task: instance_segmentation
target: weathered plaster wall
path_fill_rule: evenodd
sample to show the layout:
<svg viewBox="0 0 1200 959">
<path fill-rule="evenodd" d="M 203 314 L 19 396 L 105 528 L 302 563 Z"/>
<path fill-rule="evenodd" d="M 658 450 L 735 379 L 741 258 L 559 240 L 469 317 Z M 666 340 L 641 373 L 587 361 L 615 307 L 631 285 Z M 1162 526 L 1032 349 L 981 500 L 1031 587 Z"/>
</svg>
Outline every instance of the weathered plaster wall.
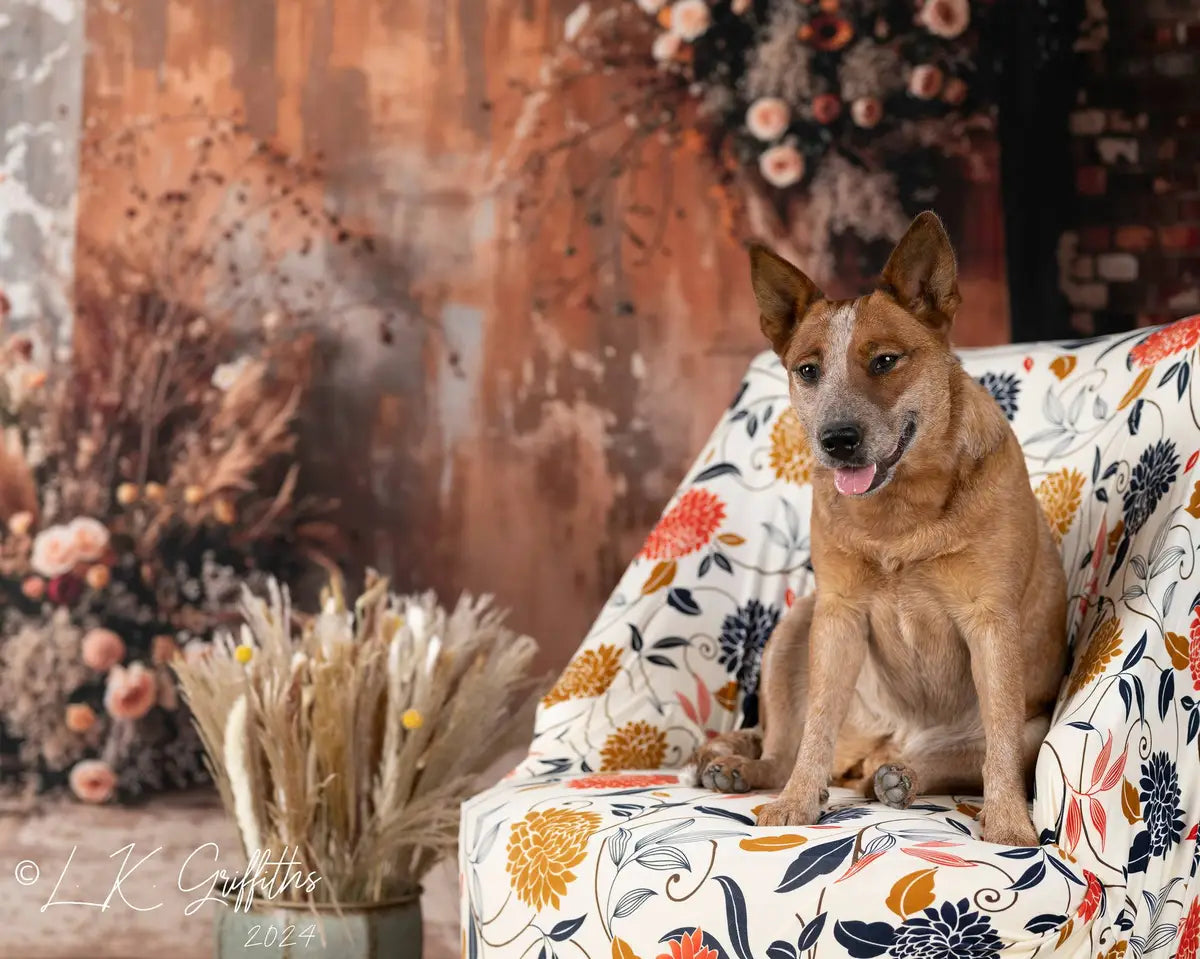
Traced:
<svg viewBox="0 0 1200 959">
<path fill-rule="evenodd" d="M 143 115 L 186 111 L 196 99 L 212 112 L 240 110 L 254 133 L 296 154 L 324 158 L 326 205 L 379 236 L 386 262 L 370 280 L 396 317 L 391 344 L 383 344 L 371 323 L 340 327 L 328 373 L 309 411 L 306 472 L 312 485 L 343 498 L 341 521 L 351 534 L 357 560 L 389 571 L 402 586 L 433 586 L 449 597 L 462 589 L 493 592 L 513 610 L 512 621 L 543 641 L 546 666 L 560 664 L 577 642 L 731 396 L 748 359 L 762 347 L 739 246 L 729 238 L 704 160 L 655 145 L 644 154 L 636 182 L 608 180 L 610 150 L 588 143 L 574 150 L 548 185 L 543 229 L 534 237 L 516 229 L 513 196 L 485 188 L 519 108 L 510 83 L 530 82 L 576 0 L 106 0 L 88 5 L 85 111 L 89 133 L 101 135 Z M 964 262 L 968 303 L 961 342 L 1001 341 L 1007 332 L 995 193 L 983 197 Z M 629 243 L 615 212 L 619 195 L 670 204 L 660 239 L 671 255 L 648 257 Z M 101 196 L 80 203 L 79 235 L 101 243 L 113 230 L 112 208 Z M 579 185 L 599 186 L 587 218 L 576 215 L 570 194 Z M 350 282 L 332 256 L 323 265 L 331 284 Z M 167 141 L 155 153 L 167 165 L 180 144 Z M 566 108 L 596 108 L 570 93 Z"/>
<path fill-rule="evenodd" d="M 69 330 L 69 294 L 71 282 L 84 41 L 83 0 L 6 0 L 0 6 L 0 289 L 9 300 L 12 323 L 22 325 L 47 320 L 65 335 Z"/>
</svg>

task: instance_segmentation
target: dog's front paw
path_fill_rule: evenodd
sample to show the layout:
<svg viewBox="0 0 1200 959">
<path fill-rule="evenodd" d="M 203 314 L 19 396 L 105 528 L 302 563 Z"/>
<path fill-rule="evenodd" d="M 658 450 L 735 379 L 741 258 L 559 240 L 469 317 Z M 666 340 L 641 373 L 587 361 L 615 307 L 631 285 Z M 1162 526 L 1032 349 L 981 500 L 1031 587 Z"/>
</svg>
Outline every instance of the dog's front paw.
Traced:
<svg viewBox="0 0 1200 959">
<path fill-rule="evenodd" d="M 783 797 L 760 808 L 757 817 L 757 826 L 804 826 L 816 824 L 820 811 L 819 797 L 814 796 L 812 800 L 800 800 Z"/>
<path fill-rule="evenodd" d="M 918 792 L 916 776 L 910 768 L 898 763 L 887 763 L 880 766 L 873 776 L 874 794 L 879 801 L 892 808 L 903 809 L 908 807 L 914 800 Z"/>
<path fill-rule="evenodd" d="M 706 765 L 698 770 L 698 774 L 700 785 L 718 792 L 733 793 L 749 792 L 752 787 L 748 764 L 756 761 L 738 756 L 725 755 L 705 761 Z"/>
<path fill-rule="evenodd" d="M 1040 845 L 1036 832 L 1028 815 L 1023 809 L 1012 815 L 988 815 L 986 807 L 981 815 L 983 841 L 1007 846 L 1032 847 Z"/>
</svg>

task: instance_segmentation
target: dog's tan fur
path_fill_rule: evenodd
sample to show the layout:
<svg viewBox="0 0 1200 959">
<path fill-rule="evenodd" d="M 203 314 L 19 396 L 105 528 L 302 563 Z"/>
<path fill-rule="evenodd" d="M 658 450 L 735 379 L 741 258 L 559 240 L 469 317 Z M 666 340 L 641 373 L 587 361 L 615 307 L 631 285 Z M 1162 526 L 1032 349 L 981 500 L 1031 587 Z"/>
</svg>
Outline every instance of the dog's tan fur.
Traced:
<svg viewBox="0 0 1200 959">
<path fill-rule="evenodd" d="M 827 301 L 800 271 L 763 247 L 752 250 L 752 276 L 763 329 L 789 373 L 791 397 L 819 461 L 813 477 L 812 555 L 816 594 L 795 604 L 772 635 L 765 651 L 761 694 L 763 733 L 739 732 L 711 741 L 696 757 L 698 779 L 714 789 L 783 789 L 758 815 L 759 825 L 814 824 L 828 781 L 851 783 L 892 806 L 907 806 L 919 792 L 978 791 L 985 793 L 983 839 L 1012 846 L 1037 844 L 1027 807 L 1027 786 L 1064 670 L 1066 585 L 1057 548 L 1033 493 L 1021 448 L 996 402 L 961 367 L 949 347 L 949 327 L 959 303 L 954 252 L 936 215 L 919 215 L 889 259 L 877 290 L 854 301 Z M 834 486 L 834 461 L 822 454 L 821 431 L 848 410 L 863 426 L 863 447 L 877 462 L 904 451 L 880 488 L 865 495 L 841 495 Z M 796 372 L 807 363 L 833 386 L 823 391 Z M 885 354 L 901 357 L 889 371 L 872 369 L 872 360 Z M 906 450 L 900 436 L 911 418 L 916 426 Z"/>
</svg>

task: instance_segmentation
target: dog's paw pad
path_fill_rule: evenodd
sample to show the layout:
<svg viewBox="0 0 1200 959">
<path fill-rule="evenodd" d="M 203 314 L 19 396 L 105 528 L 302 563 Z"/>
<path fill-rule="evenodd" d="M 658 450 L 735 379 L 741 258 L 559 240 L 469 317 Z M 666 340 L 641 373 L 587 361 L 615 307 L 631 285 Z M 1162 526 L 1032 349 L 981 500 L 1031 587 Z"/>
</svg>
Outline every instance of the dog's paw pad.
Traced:
<svg viewBox="0 0 1200 959">
<path fill-rule="evenodd" d="M 729 757 L 720 761 L 708 763 L 701 776 L 701 784 L 707 788 L 718 792 L 729 793 L 740 793 L 749 792 L 752 788 L 747 775 L 742 767 L 743 763 L 738 757 Z"/>
<path fill-rule="evenodd" d="M 874 778 L 874 790 L 877 799 L 892 808 L 907 808 L 916 796 L 916 788 L 913 775 L 908 768 L 900 764 L 885 764 L 876 771 Z"/>
</svg>

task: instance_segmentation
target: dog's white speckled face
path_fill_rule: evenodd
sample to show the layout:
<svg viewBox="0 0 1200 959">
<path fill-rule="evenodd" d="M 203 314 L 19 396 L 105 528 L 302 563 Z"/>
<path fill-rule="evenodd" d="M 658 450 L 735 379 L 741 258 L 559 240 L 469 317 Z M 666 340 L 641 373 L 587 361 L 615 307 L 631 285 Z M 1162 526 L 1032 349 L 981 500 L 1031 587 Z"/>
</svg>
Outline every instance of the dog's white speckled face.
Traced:
<svg viewBox="0 0 1200 959">
<path fill-rule="evenodd" d="M 948 351 L 948 329 L 958 302 L 954 256 L 939 220 L 930 213 L 919 216 L 890 257 L 877 290 L 852 300 L 827 300 L 801 271 L 761 246 L 752 251 L 752 275 L 763 328 L 788 371 L 791 400 L 804 426 L 818 462 L 833 472 L 836 489 L 846 496 L 863 496 L 877 493 L 892 480 L 902 459 L 920 441 L 924 426 L 946 422 L 944 379 L 924 374 L 944 364 Z"/>
</svg>

